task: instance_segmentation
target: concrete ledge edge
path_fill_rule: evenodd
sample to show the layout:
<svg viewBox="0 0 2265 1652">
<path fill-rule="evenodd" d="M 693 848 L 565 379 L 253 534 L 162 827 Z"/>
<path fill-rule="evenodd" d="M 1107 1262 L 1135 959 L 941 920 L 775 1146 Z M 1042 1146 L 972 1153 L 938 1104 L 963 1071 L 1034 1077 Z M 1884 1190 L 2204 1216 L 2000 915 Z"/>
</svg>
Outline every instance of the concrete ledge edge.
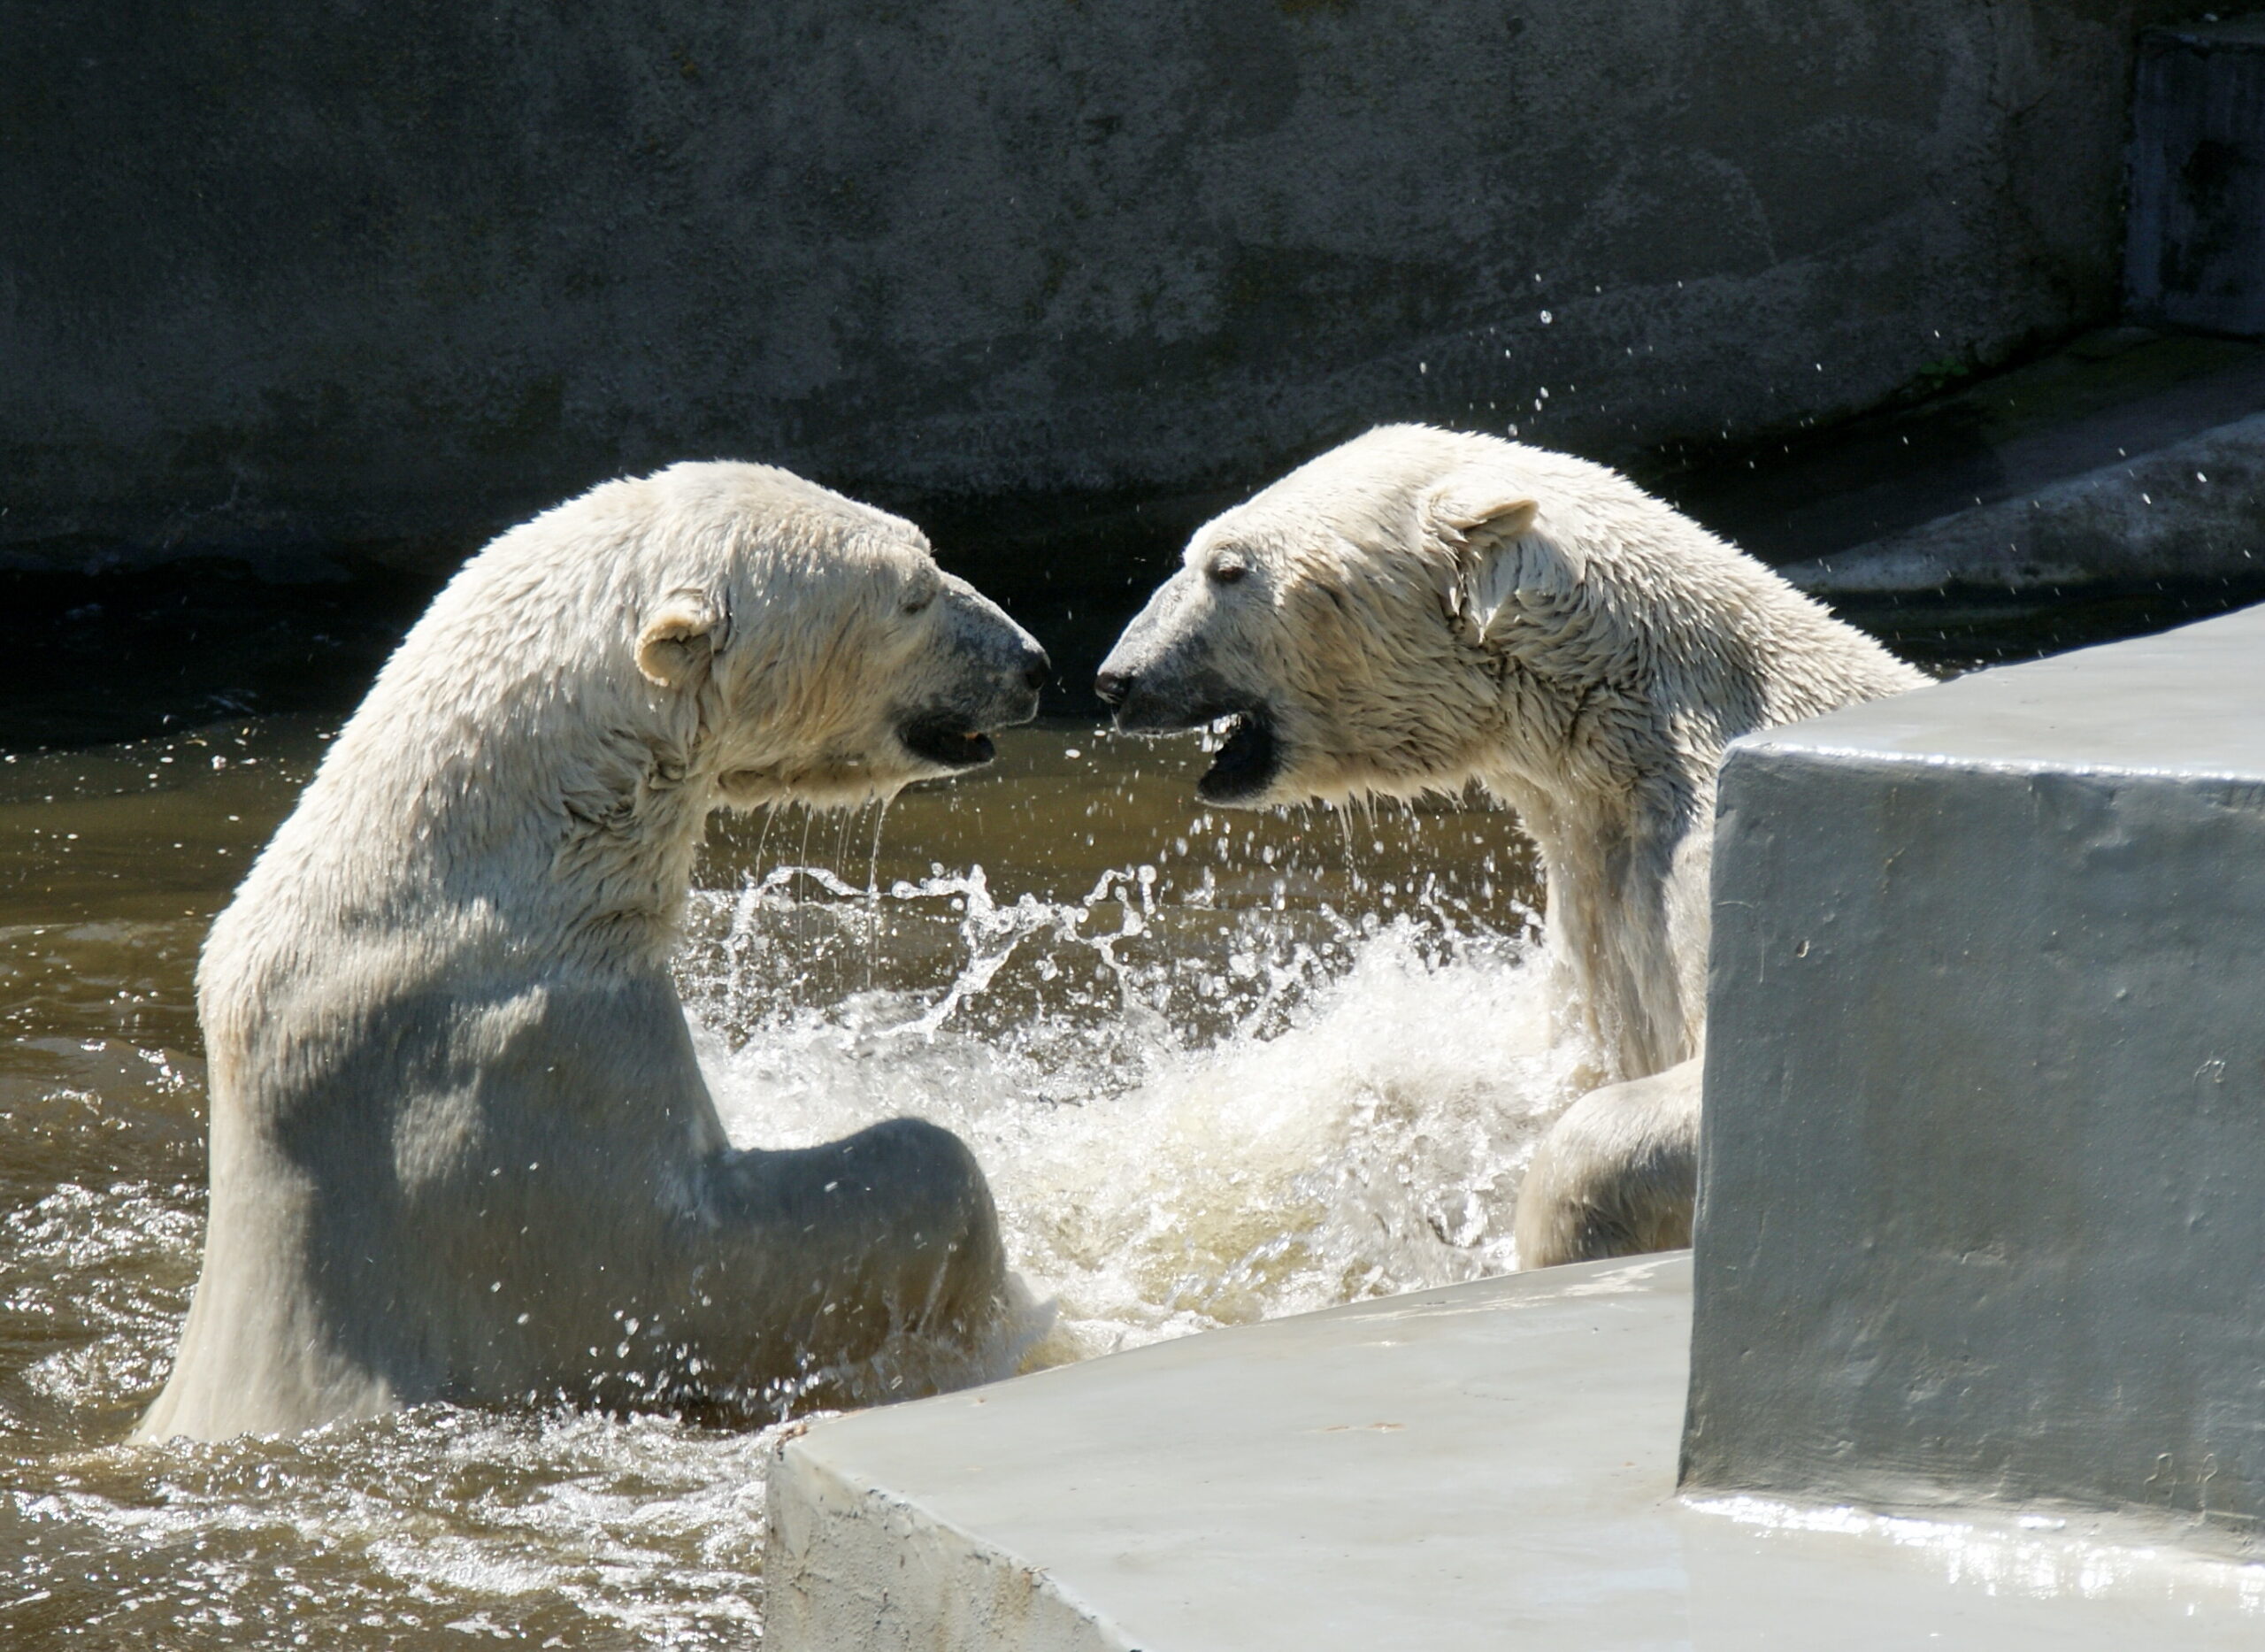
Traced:
<svg viewBox="0 0 2265 1652">
<path fill-rule="evenodd" d="M 2010 591 L 2141 579 L 2265 576 L 2256 549 L 2265 538 L 2265 413 L 2217 426 L 2187 439 L 2129 457 L 2014 497 L 1973 506 L 1849 549 L 1781 566 L 1778 572 L 1800 588 L 1817 595 L 1906 593 L 1964 586 Z"/>
<path fill-rule="evenodd" d="M 822 1462 L 791 1434 L 772 1446 L 767 1474 L 765 1554 L 765 1646 L 774 1652 L 859 1652 L 885 1648 L 940 1652 L 1142 1652 L 1127 1634 L 1037 1564 L 968 1532 L 915 1499 L 891 1492 L 852 1469 Z M 905 1613 L 886 1581 L 910 1570 L 954 1573 L 953 1586 L 922 1597 L 957 1601 L 963 1610 L 953 1620 L 939 1621 L 925 1609 L 917 1620 Z M 820 1597 L 800 1587 L 815 1572 L 826 1587 Z"/>
</svg>

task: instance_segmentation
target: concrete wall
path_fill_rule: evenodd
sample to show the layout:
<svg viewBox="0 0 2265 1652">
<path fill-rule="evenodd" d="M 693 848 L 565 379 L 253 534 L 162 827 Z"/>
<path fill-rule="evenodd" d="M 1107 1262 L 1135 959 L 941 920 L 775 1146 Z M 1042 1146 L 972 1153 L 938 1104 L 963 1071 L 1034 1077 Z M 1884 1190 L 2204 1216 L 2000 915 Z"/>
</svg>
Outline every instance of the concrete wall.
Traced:
<svg viewBox="0 0 2265 1652">
<path fill-rule="evenodd" d="M 2046 1498 L 2204 1517 L 2207 1537 L 2253 1543 L 2265 1527 L 2265 607 L 2177 631 L 1961 680 L 1739 741 L 1724 768 L 1719 808 L 1686 1480 L 1694 1485 L 1872 1502 Z"/>
<path fill-rule="evenodd" d="M 0 552 L 56 565 L 118 552 L 356 542 L 449 558 L 480 528 L 614 473 L 688 455 L 763 456 L 899 503 L 954 494 L 1240 488 L 1378 419 L 1413 417 L 1501 428 L 1610 458 L 1771 429 L 1867 404 L 1925 370 L 1990 357 L 2113 311 L 2131 42 L 2160 0 L 235 0 L 194 8 L 0 4 Z"/>
<path fill-rule="evenodd" d="M 2135 314 L 2153 321 L 2254 337 L 2265 334 L 2265 17 L 2252 15 L 2223 21 L 2211 20 L 2145 34 L 2136 77 L 2126 295 Z"/>
</svg>

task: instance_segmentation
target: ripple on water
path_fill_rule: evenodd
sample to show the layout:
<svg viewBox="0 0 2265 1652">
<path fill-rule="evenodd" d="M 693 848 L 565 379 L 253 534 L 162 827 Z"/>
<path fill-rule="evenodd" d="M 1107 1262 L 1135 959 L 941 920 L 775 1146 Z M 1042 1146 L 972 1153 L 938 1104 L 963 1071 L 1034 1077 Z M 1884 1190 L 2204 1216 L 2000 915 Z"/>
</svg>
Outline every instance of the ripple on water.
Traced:
<svg viewBox="0 0 2265 1652">
<path fill-rule="evenodd" d="M 460 1644 L 465 1634 L 491 1634 L 531 1645 L 721 1647 L 751 1643 L 759 1620 L 763 1456 L 768 1433 L 714 1433 L 657 1418 L 490 1417 L 427 1406 L 398 1417 L 326 1429 L 295 1441 L 91 1451 L 51 1464 L 45 1487 L 13 1492 L 0 1508 L 0 1549 L 10 1556 L 11 1634 L 151 1648 Z"/>
</svg>

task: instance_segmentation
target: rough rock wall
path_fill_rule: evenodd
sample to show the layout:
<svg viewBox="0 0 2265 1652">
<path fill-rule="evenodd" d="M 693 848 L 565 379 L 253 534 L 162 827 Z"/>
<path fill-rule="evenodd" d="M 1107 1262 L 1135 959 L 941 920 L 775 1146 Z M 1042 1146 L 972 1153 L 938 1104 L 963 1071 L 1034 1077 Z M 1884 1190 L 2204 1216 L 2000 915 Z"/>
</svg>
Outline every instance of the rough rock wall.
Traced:
<svg viewBox="0 0 2265 1652">
<path fill-rule="evenodd" d="M 887 501 L 1079 488 L 1156 494 L 1242 487 L 1373 421 L 1412 417 L 1502 430 L 1624 462 L 1677 442 L 1738 440 L 1863 406 L 1933 367 L 1992 357 L 2113 312 L 2131 42 L 2153 0 L 218 0 L 196 7 L 0 3 L 0 552 L 19 565 L 203 549 L 263 549 L 276 566 L 341 542 L 461 549 L 463 535 L 617 473 L 687 456 L 764 457 Z"/>
</svg>

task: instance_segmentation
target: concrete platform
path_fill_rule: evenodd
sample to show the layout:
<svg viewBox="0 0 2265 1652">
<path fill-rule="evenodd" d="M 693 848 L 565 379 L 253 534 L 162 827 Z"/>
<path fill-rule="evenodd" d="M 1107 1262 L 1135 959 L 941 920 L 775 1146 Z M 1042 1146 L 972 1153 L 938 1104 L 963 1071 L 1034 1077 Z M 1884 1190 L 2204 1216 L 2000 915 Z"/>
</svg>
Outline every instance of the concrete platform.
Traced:
<svg viewBox="0 0 2265 1652">
<path fill-rule="evenodd" d="M 966 1393 L 822 1423 L 782 1447 L 771 1473 L 766 1645 L 782 1652 L 913 1648 L 1254 1652 L 1263 1648 L 2249 1648 L 2265 1643 L 2265 1572 L 2150 1548 L 2160 1534 L 2092 1517 L 1907 1520 L 1731 1498 L 1686 1502 L 1674 1494 L 1690 1340 L 1690 1261 L 1680 1255 L 1510 1277 L 1171 1342 Z"/>
</svg>

